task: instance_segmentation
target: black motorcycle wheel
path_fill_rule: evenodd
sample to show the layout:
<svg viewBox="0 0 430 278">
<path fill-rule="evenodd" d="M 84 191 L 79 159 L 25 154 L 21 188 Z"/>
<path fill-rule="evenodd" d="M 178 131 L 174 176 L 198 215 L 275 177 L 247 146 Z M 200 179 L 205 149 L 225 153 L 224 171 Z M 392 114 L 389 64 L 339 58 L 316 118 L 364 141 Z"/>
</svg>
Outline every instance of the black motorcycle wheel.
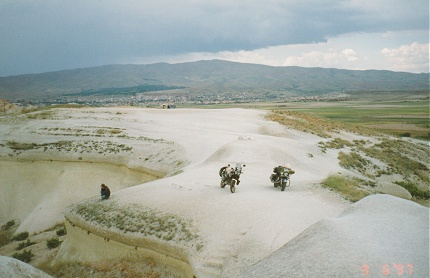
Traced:
<svg viewBox="0 0 430 278">
<path fill-rule="evenodd" d="M 231 193 L 235 193 L 236 191 L 236 187 L 235 186 L 236 182 L 233 180 L 231 183 L 230 189 Z"/>
<path fill-rule="evenodd" d="M 275 188 L 278 187 L 278 183 L 275 182 L 274 185 Z"/>
<path fill-rule="evenodd" d="M 286 182 L 281 182 L 281 191 L 284 191 L 286 186 Z"/>
<path fill-rule="evenodd" d="M 224 188 L 226 185 L 221 179 L 220 186 L 222 188 Z"/>
</svg>

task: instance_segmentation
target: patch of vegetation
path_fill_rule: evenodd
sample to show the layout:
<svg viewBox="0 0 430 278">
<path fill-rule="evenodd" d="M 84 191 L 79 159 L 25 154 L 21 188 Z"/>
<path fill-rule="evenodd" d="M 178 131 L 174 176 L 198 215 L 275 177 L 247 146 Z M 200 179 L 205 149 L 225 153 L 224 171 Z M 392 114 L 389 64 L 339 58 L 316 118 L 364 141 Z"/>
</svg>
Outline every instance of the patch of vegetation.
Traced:
<svg viewBox="0 0 430 278">
<path fill-rule="evenodd" d="M 25 231 L 26 232 L 22 232 L 16 235 L 12 238 L 15 241 L 21 241 L 27 239 L 29 235 L 29 233 Z"/>
<path fill-rule="evenodd" d="M 334 127 L 332 123 L 323 119 L 312 117 L 304 113 L 297 112 L 291 111 L 274 111 L 266 116 L 270 120 L 271 120 L 300 131 L 306 132 L 317 135 L 324 138 L 330 138 L 329 132 L 334 131 Z"/>
<path fill-rule="evenodd" d="M 15 253 L 11 256 L 14 258 L 22 261 L 28 264 L 35 255 L 34 255 L 31 250 L 24 250 L 23 252 L 19 253 Z"/>
<path fill-rule="evenodd" d="M 341 149 L 345 147 L 352 147 L 355 145 L 346 140 L 339 138 L 335 138 L 331 140 L 326 142 L 320 141 L 318 144 L 319 147 L 323 153 L 326 153 L 327 148 L 332 149 Z"/>
<path fill-rule="evenodd" d="M 390 175 L 397 174 L 402 176 L 407 181 L 400 184 L 414 196 L 418 198 L 427 198 L 430 181 L 429 169 L 430 161 L 430 153 L 427 145 L 400 139 L 390 139 L 382 137 L 380 142 L 372 144 L 370 141 L 358 140 L 354 140 L 352 144 L 344 140 L 338 140 L 334 139 L 326 143 L 320 142 L 319 145 L 323 152 L 328 148 L 338 149 L 345 146 L 351 149 L 350 153 L 339 152 L 338 157 L 340 166 L 351 171 L 356 171 L 370 178 L 375 179 L 384 175 Z M 383 166 L 376 165 L 373 161 L 379 161 Z M 425 192 L 424 188 L 428 189 Z"/>
<path fill-rule="evenodd" d="M 64 228 L 64 224 L 58 223 L 60 224 L 57 224 L 54 226 L 48 228 L 44 230 L 37 233 L 37 234 L 47 232 L 54 231 L 58 229 Z"/>
<path fill-rule="evenodd" d="M 109 228 L 115 228 L 127 233 L 138 233 L 147 236 L 152 236 L 166 241 L 183 242 L 188 242 L 196 239 L 200 236 L 194 230 L 191 220 L 186 220 L 175 215 L 151 209 L 141 207 L 136 204 L 132 204 L 125 206 L 120 206 L 113 202 L 94 202 L 89 201 L 74 206 L 73 211 L 87 221 L 95 224 Z"/>
<path fill-rule="evenodd" d="M 17 250 L 21 250 L 24 249 L 24 248 L 32 245 L 36 243 L 29 240 L 31 239 L 27 239 L 27 241 L 26 242 L 22 242 L 18 244 Z"/>
<path fill-rule="evenodd" d="M 399 136 L 402 137 L 411 137 L 411 133 L 409 132 L 403 132 L 405 133 L 400 133 Z"/>
<path fill-rule="evenodd" d="M 347 140 L 346 140 L 339 138 L 335 138 L 325 143 L 321 142 L 319 142 L 320 147 L 328 148 L 333 149 L 340 149 L 346 147 L 351 147 L 354 145 Z"/>
<path fill-rule="evenodd" d="M 428 190 L 423 190 L 419 189 L 416 185 L 411 182 L 407 181 L 408 182 L 402 181 L 397 181 L 393 183 L 400 185 L 401 186 L 410 192 L 412 196 L 418 198 L 427 200 L 430 198 L 430 194 Z"/>
<path fill-rule="evenodd" d="M 347 154 L 343 152 L 339 152 L 338 157 L 339 161 L 339 165 L 346 169 L 353 169 L 357 170 L 361 173 L 366 175 L 366 170 L 369 165 L 373 163 L 372 162 L 362 157 L 357 153 L 355 152 L 351 152 Z"/>
<path fill-rule="evenodd" d="M 58 238 L 54 237 L 55 238 L 48 239 L 46 243 L 47 247 L 50 249 L 52 249 L 58 247 L 61 243 L 61 242 Z"/>
<path fill-rule="evenodd" d="M 87 263 L 79 262 L 63 262 L 52 265 L 50 261 L 44 263 L 39 266 L 39 268 L 54 277 L 128 277 L 132 278 L 145 277 L 149 278 L 172 277 L 179 277 L 178 273 L 174 270 L 162 265 L 158 265 L 153 259 L 141 257 L 126 257 L 118 259 L 113 259 L 106 262 Z"/>
<path fill-rule="evenodd" d="M 95 132 L 98 134 L 118 134 L 122 132 L 122 130 L 118 128 L 111 128 L 107 129 L 99 129 Z"/>
<path fill-rule="evenodd" d="M 330 133 L 337 133 L 341 130 L 343 130 L 355 133 L 367 135 L 374 134 L 374 132 L 367 128 L 357 125 L 349 123 L 347 124 L 339 121 L 335 121 L 321 117 L 313 116 L 309 114 L 296 111 L 282 110 L 275 110 L 266 116 L 268 119 L 279 123 L 297 130 L 313 134 L 319 136 L 323 138 L 331 138 Z"/>
<path fill-rule="evenodd" d="M 40 147 L 42 147 L 41 146 L 35 143 L 22 143 L 14 141 L 8 141 L 7 144 L 7 146 L 11 149 L 15 151 L 18 150 L 27 150 L 36 149 Z"/>
<path fill-rule="evenodd" d="M 51 143 L 38 144 L 34 143 L 28 143 L 12 141 L 7 142 L 9 148 L 13 149 L 15 151 L 22 151 L 43 148 L 44 151 L 52 150 L 56 150 L 60 152 L 64 152 L 95 153 L 93 152 L 102 153 L 117 154 L 121 152 L 130 152 L 133 148 L 124 144 L 120 144 L 110 141 L 88 141 L 82 142 L 61 140 L 57 142 Z"/>
<path fill-rule="evenodd" d="M 2 230 L 8 230 L 14 226 L 16 225 L 15 220 L 11 220 L 9 221 L 4 225 L 2 226 Z"/>
<path fill-rule="evenodd" d="M 15 220 L 11 220 L 9 221 L 1 227 L 0 232 L 0 247 L 9 244 L 12 240 L 14 230 L 16 230 L 17 226 L 15 222 Z"/>
<path fill-rule="evenodd" d="M 46 111 L 30 113 L 26 114 L 26 118 L 34 120 L 33 119 L 53 119 L 55 115 L 54 111 L 48 110 L 44 110 Z M 28 113 L 26 112 L 25 112 L 23 113 Z"/>
<path fill-rule="evenodd" d="M 364 101 L 349 101 L 346 105 L 342 102 L 320 105 L 316 102 L 300 102 L 288 103 L 285 109 L 297 112 L 305 113 L 312 117 L 321 118 L 341 124 L 343 130 L 355 132 L 365 135 L 375 135 L 383 133 L 396 136 L 417 138 L 426 140 L 430 140 L 430 134 L 428 118 L 428 90 L 427 97 L 417 100 L 407 101 L 408 95 L 402 96 L 395 100 L 393 99 L 388 101 L 392 96 L 387 95 L 387 92 L 376 92 L 371 96 L 369 95 L 365 97 L 371 99 L 375 97 L 379 98 L 378 100 Z M 358 96 L 359 92 L 355 92 L 353 96 Z"/>
<path fill-rule="evenodd" d="M 205 246 L 201 243 L 198 243 L 196 246 L 196 250 L 199 251 Z"/>
<path fill-rule="evenodd" d="M 24 114 L 33 112 L 50 110 L 56 108 L 79 108 L 86 107 L 86 106 L 78 104 L 57 104 L 55 105 L 45 106 L 41 107 L 23 108 L 21 112 Z"/>
<path fill-rule="evenodd" d="M 402 140 L 395 140 L 383 139 L 381 142 L 370 147 L 360 149 L 369 156 L 377 159 L 387 164 L 393 172 L 397 173 L 403 176 L 407 179 L 409 178 L 416 179 L 420 181 L 428 186 L 430 184 L 429 169 L 427 165 L 430 165 L 430 157 L 428 148 Z"/>
<path fill-rule="evenodd" d="M 66 235 L 66 230 L 64 227 L 59 229 L 56 231 L 57 236 L 61 236 Z"/>
<path fill-rule="evenodd" d="M 342 197 L 352 202 L 356 202 L 371 194 L 362 188 L 361 188 L 358 180 L 343 176 L 339 175 L 330 175 L 320 184 L 325 188 L 327 188 L 336 192 L 340 193 Z"/>
<path fill-rule="evenodd" d="M 40 130 L 44 130 L 45 135 L 48 131 L 50 135 L 67 136 L 75 136 L 86 137 L 90 136 L 101 137 L 103 136 L 108 137 L 112 137 L 116 135 L 121 134 L 125 129 L 110 127 L 97 127 L 93 127 L 73 128 L 63 128 L 59 127 L 47 128 L 43 128 Z M 125 137 L 125 135 L 120 135 L 121 138 Z"/>
</svg>

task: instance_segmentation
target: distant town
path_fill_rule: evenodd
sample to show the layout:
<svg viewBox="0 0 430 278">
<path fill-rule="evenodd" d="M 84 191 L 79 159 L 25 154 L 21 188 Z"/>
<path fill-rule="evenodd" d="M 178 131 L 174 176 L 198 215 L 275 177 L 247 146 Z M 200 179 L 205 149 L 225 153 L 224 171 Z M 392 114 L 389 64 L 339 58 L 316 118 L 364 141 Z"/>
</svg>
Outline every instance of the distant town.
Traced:
<svg viewBox="0 0 430 278">
<path fill-rule="evenodd" d="M 224 104 L 241 103 L 264 102 L 286 102 L 319 101 L 325 102 L 355 100 L 351 96 L 341 93 L 336 93 L 320 95 L 298 96 L 287 96 L 277 93 L 267 92 L 258 94 L 254 92 L 250 93 L 245 92 L 231 93 L 165 93 L 158 92 L 154 93 L 138 93 L 134 95 L 110 95 L 112 96 L 102 95 L 85 96 L 73 95 L 61 96 L 50 99 L 46 98 L 35 100 L 17 100 L 13 103 L 22 107 L 30 106 L 42 106 L 64 104 L 72 104 L 94 106 L 104 107 L 109 106 L 121 106 L 125 105 L 129 106 L 148 107 L 175 108 L 181 105 L 205 105 Z"/>
</svg>

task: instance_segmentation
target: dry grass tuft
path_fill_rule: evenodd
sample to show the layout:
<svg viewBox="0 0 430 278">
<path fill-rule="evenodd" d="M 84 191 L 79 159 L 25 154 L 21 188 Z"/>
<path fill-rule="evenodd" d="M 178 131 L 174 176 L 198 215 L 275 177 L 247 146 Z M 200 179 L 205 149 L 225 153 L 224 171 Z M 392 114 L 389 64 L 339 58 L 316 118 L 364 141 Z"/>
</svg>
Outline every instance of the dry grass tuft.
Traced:
<svg viewBox="0 0 430 278">
<path fill-rule="evenodd" d="M 134 257 L 130 258 L 112 259 L 106 262 L 88 263 L 75 262 L 59 263 L 55 265 L 50 265 L 49 263 L 45 263 L 39 266 L 39 268 L 54 277 L 72 278 L 79 277 L 87 277 L 102 278 L 107 277 L 130 278 L 137 278 L 144 277 L 149 278 L 172 277 L 176 277 L 174 271 L 166 266 L 158 265 L 156 263 L 152 258 L 144 258 Z"/>
<path fill-rule="evenodd" d="M 341 196 L 348 200 L 352 202 L 356 202 L 371 194 L 361 187 L 359 181 L 355 179 L 350 178 L 339 175 L 331 175 L 325 179 L 321 184 L 324 187 L 337 192 L 341 194 Z"/>
<path fill-rule="evenodd" d="M 198 240 L 199 236 L 191 220 L 184 219 L 176 215 L 163 212 L 148 208 L 142 207 L 136 204 L 130 204 L 121 206 L 112 201 L 104 202 L 99 202 L 99 200 L 91 199 L 73 206 L 72 212 L 81 217 L 86 221 L 103 227 L 117 229 L 126 233 L 137 233 L 144 236 L 153 237 L 166 241 L 172 241 L 178 243 L 189 243 L 187 242 Z"/>
<path fill-rule="evenodd" d="M 274 121 L 294 129 L 305 132 L 313 134 L 319 136 L 323 138 L 331 138 L 331 133 L 337 133 L 341 130 L 348 131 L 354 133 L 366 135 L 375 134 L 375 132 L 361 126 L 348 123 L 337 122 L 326 119 L 313 116 L 305 113 L 294 111 L 284 111 L 276 110 L 266 116 L 267 119 Z"/>
</svg>

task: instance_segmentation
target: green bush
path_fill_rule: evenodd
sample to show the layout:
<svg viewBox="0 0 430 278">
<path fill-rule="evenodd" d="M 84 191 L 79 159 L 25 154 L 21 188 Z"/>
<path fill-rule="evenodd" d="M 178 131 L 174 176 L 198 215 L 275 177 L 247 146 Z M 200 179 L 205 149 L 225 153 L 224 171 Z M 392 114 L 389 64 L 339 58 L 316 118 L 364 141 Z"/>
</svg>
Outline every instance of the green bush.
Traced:
<svg viewBox="0 0 430 278">
<path fill-rule="evenodd" d="M 48 242 L 46 244 L 49 249 L 52 249 L 58 247 L 61 243 L 61 241 L 57 238 L 52 238 L 46 241 Z"/>
<path fill-rule="evenodd" d="M 29 235 L 29 233 L 27 232 L 23 232 L 21 233 L 20 233 L 14 236 L 13 239 L 13 240 L 17 241 L 21 241 L 27 239 Z"/>
<path fill-rule="evenodd" d="M 428 200 L 430 197 L 429 191 L 422 190 L 420 189 L 414 184 L 408 181 L 408 182 L 401 181 L 393 182 L 401 186 L 410 192 L 410 194 L 414 197 L 420 198 Z"/>
<path fill-rule="evenodd" d="M 17 250 L 20 250 L 24 248 L 32 245 L 36 243 L 34 242 L 33 242 L 28 239 L 27 240 L 26 242 L 22 242 L 18 244 Z"/>
<path fill-rule="evenodd" d="M 12 221 L 8 221 L 3 227 L 2 225 L 3 230 L 8 230 L 16 224 L 14 220 L 10 220 Z"/>
<path fill-rule="evenodd" d="M 62 228 L 57 230 L 56 232 L 57 236 L 61 236 L 66 235 L 66 231 L 64 227 Z"/>
<path fill-rule="evenodd" d="M 13 258 L 20 260 L 28 264 L 35 255 L 30 251 L 32 250 L 24 250 L 23 252 L 19 253 L 15 253 L 13 254 Z"/>
<path fill-rule="evenodd" d="M 0 231 L 0 247 L 1 247 L 8 244 L 12 241 L 11 238 L 11 234 L 6 231 Z"/>
</svg>

